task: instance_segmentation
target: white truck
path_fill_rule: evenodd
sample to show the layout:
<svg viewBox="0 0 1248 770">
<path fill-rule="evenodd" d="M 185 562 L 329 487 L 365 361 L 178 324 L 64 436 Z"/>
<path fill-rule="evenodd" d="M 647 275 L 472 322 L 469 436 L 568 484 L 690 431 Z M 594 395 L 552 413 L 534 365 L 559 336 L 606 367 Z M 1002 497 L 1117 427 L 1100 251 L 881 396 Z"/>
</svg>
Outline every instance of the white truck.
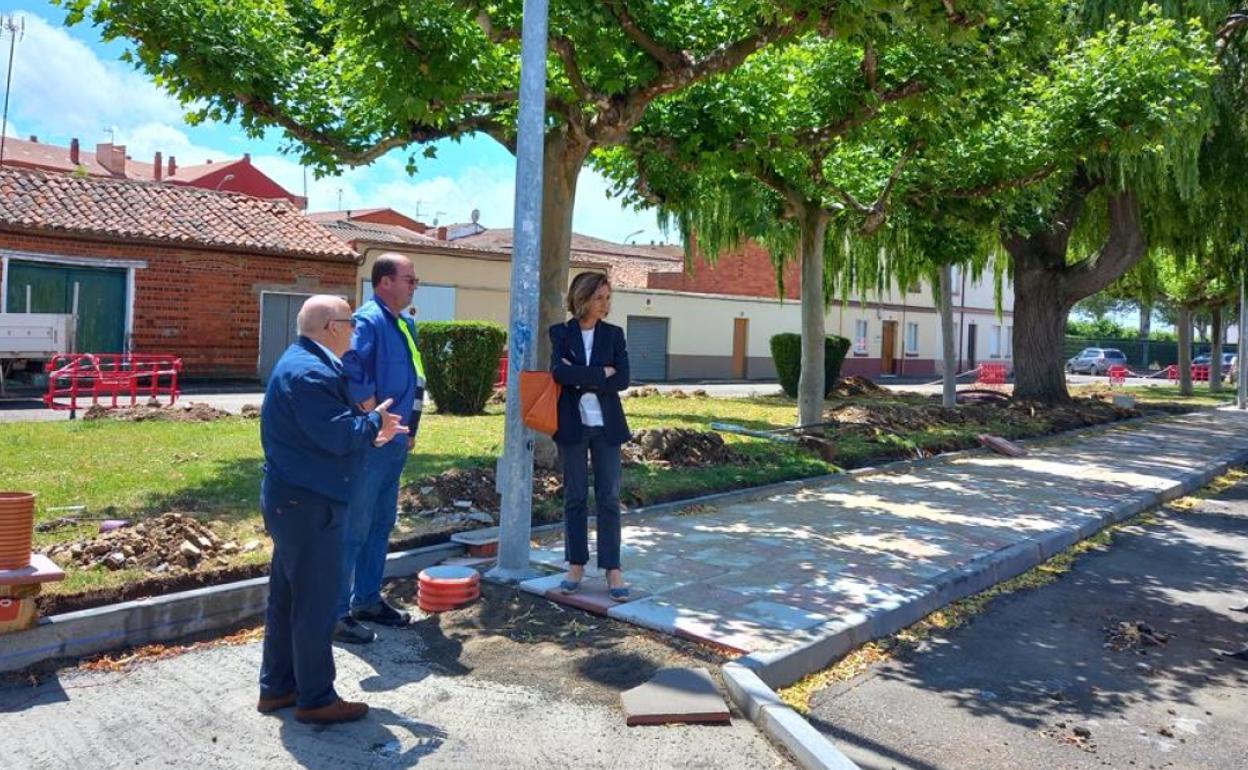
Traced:
<svg viewBox="0 0 1248 770">
<path fill-rule="evenodd" d="M 26 362 L 45 361 L 60 353 L 75 352 L 74 335 L 77 320 L 73 314 L 22 313 L 0 313 L 0 394 L 4 393 L 5 377 L 14 366 L 24 367 Z"/>
</svg>

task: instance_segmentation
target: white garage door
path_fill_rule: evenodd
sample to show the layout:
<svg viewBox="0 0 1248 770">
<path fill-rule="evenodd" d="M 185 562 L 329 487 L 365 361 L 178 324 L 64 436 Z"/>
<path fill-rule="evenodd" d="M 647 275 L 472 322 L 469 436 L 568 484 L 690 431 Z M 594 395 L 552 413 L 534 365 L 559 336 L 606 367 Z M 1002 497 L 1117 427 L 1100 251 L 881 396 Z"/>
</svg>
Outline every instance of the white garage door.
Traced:
<svg viewBox="0 0 1248 770">
<path fill-rule="evenodd" d="M 415 321 L 447 321 L 456 320 L 455 312 L 456 302 L 456 287 L 452 286 L 421 284 L 413 296 L 412 304 L 415 310 Z M 371 281 L 365 280 L 362 283 L 362 291 L 361 295 L 364 301 L 371 299 L 373 295 Z"/>
</svg>

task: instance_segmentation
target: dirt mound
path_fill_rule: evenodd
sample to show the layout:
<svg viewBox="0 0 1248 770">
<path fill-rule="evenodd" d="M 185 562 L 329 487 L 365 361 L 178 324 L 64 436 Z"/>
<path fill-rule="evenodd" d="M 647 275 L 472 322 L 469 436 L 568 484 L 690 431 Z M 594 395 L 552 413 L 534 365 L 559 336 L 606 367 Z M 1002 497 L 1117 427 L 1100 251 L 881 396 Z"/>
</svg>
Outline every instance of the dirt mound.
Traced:
<svg viewBox="0 0 1248 770">
<path fill-rule="evenodd" d="M 60 543 L 47 550 L 46 555 L 63 566 L 76 565 L 86 568 L 101 567 L 110 570 L 141 568 L 156 572 L 171 570 L 191 570 L 217 559 L 244 550 L 234 541 L 223 541 L 204 524 L 190 517 L 176 513 L 166 513 L 158 517 L 102 534 L 95 538 Z"/>
<path fill-rule="evenodd" d="M 745 457 L 729 447 L 718 433 L 697 431 L 685 428 L 661 428 L 637 431 L 631 441 L 622 446 L 622 457 L 625 464 L 664 463 L 679 467 L 732 464 L 746 463 Z"/>
<path fill-rule="evenodd" d="M 260 405 L 254 404 L 246 404 L 240 409 L 240 414 L 243 418 L 252 419 L 258 419 L 261 415 L 261 409 Z"/>
<path fill-rule="evenodd" d="M 112 420 L 137 422 L 150 420 L 176 422 L 209 422 L 231 417 L 229 413 L 206 404 L 189 402 L 179 403 L 169 406 L 162 406 L 159 402 L 149 401 L 147 404 L 110 409 L 98 404 L 92 406 L 83 413 L 82 420 Z"/>
<path fill-rule="evenodd" d="M 880 392 L 884 390 L 871 380 L 857 376 L 850 376 L 839 380 L 830 394 L 841 398 L 847 398 Z"/>
<path fill-rule="evenodd" d="M 400 493 L 400 508 L 405 514 L 433 516 L 450 514 L 466 520 L 475 520 L 488 525 L 486 517 L 493 519 L 500 509 L 501 497 L 495 489 L 495 470 L 488 468 L 453 468 L 433 477 L 429 477 L 403 487 Z M 556 497 L 563 490 L 559 475 L 548 471 L 535 471 L 533 488 L 535 501 Z M 485 518 L 474 514 L 488 514 Z"/>
<path fill-rule="evenodd" d="M 1009 400 L 966 403 L 952 409 L 946 409 L 938 403 L 875 402 L 863 404 L 850 402 L 832 407 L 825 412 L 825 419 L 842 429 L 908 433 L 957 425 L 976 425 L 987 426 L 1003 422 L 1012 423 L 1022 420 L 1043 422 L 1042 432 L 1053 433 L 1138 416 L 1138 410 L 1120 408 L 1096 399 L 1076 399 L 1066 404 L 1044 405 Z"/>
</svg>

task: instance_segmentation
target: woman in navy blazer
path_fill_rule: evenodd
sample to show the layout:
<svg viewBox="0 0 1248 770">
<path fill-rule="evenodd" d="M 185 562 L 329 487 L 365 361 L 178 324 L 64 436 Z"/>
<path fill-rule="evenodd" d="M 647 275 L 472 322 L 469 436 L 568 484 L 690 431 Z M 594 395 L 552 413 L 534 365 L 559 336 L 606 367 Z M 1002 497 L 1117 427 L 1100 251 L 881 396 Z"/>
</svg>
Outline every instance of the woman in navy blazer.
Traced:
<svg viewBox="0 0 1248 770">
<path fill-rule="evenodd" d="M 588 561 L 588 463 L 592 461 L 598 532 L 598 566 L 605 571 L 609 594 L 617 602 L 630 598 L 620 565 L 620 445 L 631 438 L 618 393 L 629 385 L 629 365 L 623 329 L 602 320 L 610 311 L 611 288 L 606 275 L 599 273 L 581 273 L 572 282 L 566 302 L 573 319 L 550 327 L 552 376 L 562 387 L 558 408 L 558 428 L 553 437 L 560 449 L 564 480 L 565 557 L 569 563 L 569 572 L 559 587 L 567 594 L 578 590 Z"/>
</svg>

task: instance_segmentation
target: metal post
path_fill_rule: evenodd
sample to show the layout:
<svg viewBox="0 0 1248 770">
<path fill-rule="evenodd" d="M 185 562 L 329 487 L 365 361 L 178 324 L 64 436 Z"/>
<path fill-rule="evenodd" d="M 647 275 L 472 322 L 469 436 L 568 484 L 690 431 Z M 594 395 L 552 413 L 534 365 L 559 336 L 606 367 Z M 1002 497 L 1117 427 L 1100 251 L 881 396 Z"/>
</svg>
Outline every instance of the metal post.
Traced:
<svg viewBox="0 0 1248 770">
<path fill-rule="evenodd" d="M 1248 279 L 1241 276 L 1239 317 L 1237 327 L 1237 405 L 1240 410 L 1248 409 L 1248 354 L 1248 348 L 1244 344 L 1246 330 L 1245 325 L 1248 318 L 1248 295 L 1245 284 Z"/>
<path fill-rule="evenodd" d="M 536 344 L 540 287 L 541 216 L 543 195 L 543 159 L 548 10 L 548 0 L 524 0 L 521 51 L 521 75 L 518 121 L 516 192 L 514 214 L 514 242 L 511 265 L 509 347 L 504 448 L 498 476 L 501 505 L 498 564 L 488 575 L 495 580 L 514 582 L 533 576 L 530 559 L 533 459 L 533 438 L 520 413 L 520 372 L 534 367 Z"/>
</svg>

